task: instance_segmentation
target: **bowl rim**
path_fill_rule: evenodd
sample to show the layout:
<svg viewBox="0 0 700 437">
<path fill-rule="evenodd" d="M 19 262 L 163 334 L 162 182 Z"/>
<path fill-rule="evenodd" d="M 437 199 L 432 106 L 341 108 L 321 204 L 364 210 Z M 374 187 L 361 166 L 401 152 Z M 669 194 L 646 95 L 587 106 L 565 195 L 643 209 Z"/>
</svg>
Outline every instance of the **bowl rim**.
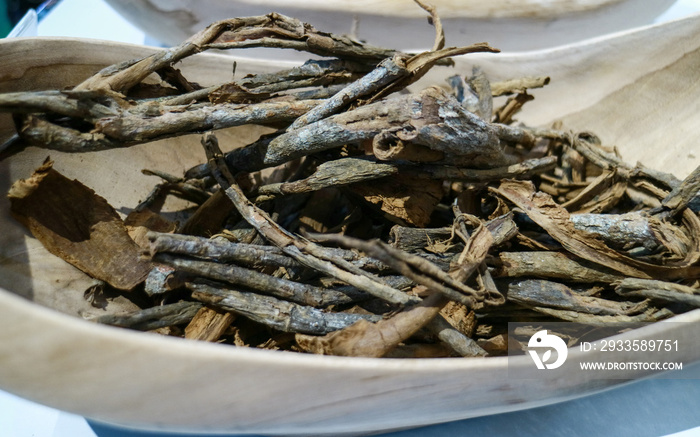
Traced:
<svg viewBox="0 0 700 437">
<path fill-rule="evenodd" d="M 147 350 L 160 349 L 166 345 L 171 352 L 175 353 L 197 352 L 190 355 L 205 360 L 213 357 L 225 359 L 240 359 L 269 362 L 268 358 L 274 358 L 276 363 L 281 365 L 308 366 L 318 368 L 335 368 L 338 364 L 358 370 L 377 368 L 377 363 L 389 370 L 415 371 L 458 370 L 484 368 L 505 370 L 510 366 L 530 365 L 530 359 L 525 356 L 425 358 L 386 358 L 348 357 L 310 354 L 295 352 L 260 349 L 252 347 L 238 347 L 231 345 L 206 342 L 166 336 L 106 325 L 103 325 L 60 312 L 33 302 L 0 287 L 0 312 L 13 311 L 28 317 L 35 317 L 38 321 L 68 330 L 117 342 L 130 342 Z M 659 321 L 647 324 L 638 328 L 609 338 L 647 337 L 659 332 L 664 332 L 668 323 L 700 323 L 700 308 Z"/>
</svg>

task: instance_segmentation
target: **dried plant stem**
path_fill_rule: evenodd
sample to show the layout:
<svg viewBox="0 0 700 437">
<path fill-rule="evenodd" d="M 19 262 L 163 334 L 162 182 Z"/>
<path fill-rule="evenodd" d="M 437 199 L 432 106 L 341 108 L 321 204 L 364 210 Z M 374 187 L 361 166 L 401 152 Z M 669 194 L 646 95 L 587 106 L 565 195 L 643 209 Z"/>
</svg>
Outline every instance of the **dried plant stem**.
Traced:
<svg viewBox="0 0 700 437">
<path fill-rule="evenodd" d="M 469 306 L 474 306 L 478 299 L 479 292 L 452 278 L 438 267 L 423 258 L 400 251 L 378 240 L 369 242 L 340 235 L 320 234 L 314 234 L 309 237 L 319 242 L 333 243 L 346 247 L 360 250 L 373 258 L 377 259 L 399 273 L 430 289 L 443 294 L 451 299 Z"/>
<path fill-rule="evenodd" d="M 537 312 L 563 320 L 593 326 L 599 326 L 603 327 L 615 325 L 628 325 L 638 323 L 650 323 L 665 319 L 674 315 L 670 310 L 666 309 L 659 310 L 651 309 L 642 314 L 633 316 L 621 315 L 592 315 L 581 312 L 540 307 L 531 308 Z"/>
<path fill-rule="evenodd" d="M 149 308 L 121 315 L 106 315 L 98 317 L 94 321 L 98 323 L 127 328 L 144 331 L 152 330 L 165 327 L 189 323 L 202 306 L 202 304 L 197 302 L 182 301 L 176 303 Z"/>
<path fill-rule="evenodd" d="M 256 199 L 256 203 L 280 195 L 297 194 L 314 191 L 329 187 L 335 187 L 373 180 L 395 175 L 400 173 L 420 178 L 469 182 L 484 182 L 495 181 L 506 178 L 527 178 L 553 169 L 556 165 L 556 157 L 539 158 L 508 166 L 489 169 L 479 169 L 463 168 L 441 165 L 418 165 L 406 162 L 378 161 L 372 158 L 360 157 L 350 157 L 325 162 L 319 165 L 311 176 L 299 181 L 271 184 L 260 187 L 257 192 L 260 197 Z"/>
<path fill-rule="evenodd" d="M 366 294 L 349 291 L 341 292 L 299 283 L 289 280 L 268 275 L 254 270 L 236 266 L 214 262 L 193 260 L 177 257 L 160 253 L 152 258 L 157 262 L 162 263 L 186 273 L 236 285 L 242 286 L 284 299 L 299 303 L 316 307 L 326 307 L 330 305 L 343 304 L 366 298 Z"/>
<path fill-rule="evenodd" d="M 279 248 L 286 254 L 306 266 L 336 278 L 368 293 L 392 303 L 404 304 L 416 300 L 404 293 L 380 282 L 368 274 L 360 274 L 352 264 L 339 258 L 332 253 L 283 229 L 264 212 L 251 203 L 238 186 L 229 171 L 225 163 L 216 138 L 213 134 L 208 134 L 203 138 L 202 143 L 206 151 L 211 171 L 215 178 L 241 215 L 266 239 Z"/>
<path fill-rule="evenodd" d="M 628 315 L 632 313 L 638 313 L 646 309 L 646 305 L 642 304 L 637 305 L 624 302 L 617 302 L 578 294 L 565 285 L 551 281 L 539 280 L 522 280 L 510 284 L 508 290 L 508 300 L 529 307 L 545 307 L 585 313 L 592 315 L 605 315 L 609 316 L 620 315 Z"/>
<path fill-rule="evenodd" d="M 621 280 L 616 283 L 615 291 L 623 297 L 634 296 L 648 298 L 660 301 L 676 303 L 687 305 L 694 307 L 700 307 L 700 290 L 696 288 L 674 283 L 662 281 L 627 278 Z"/>
<path fill-rule="evenodd" d="M 573 259 L 563 253 L 538 251 L 536 252 L 524 251 L 522 252 L 500 252 L 498 256 L 498 266 L 494 274 L 498 277 L 508 277 L 512 278 L 525 277 L 550 278 L 564 280 L 568 282 L 585 283 L 609 283 L 619 280 L 622 276 L 595 264 L 586 263 L 582 261 Z"/>
</svg>

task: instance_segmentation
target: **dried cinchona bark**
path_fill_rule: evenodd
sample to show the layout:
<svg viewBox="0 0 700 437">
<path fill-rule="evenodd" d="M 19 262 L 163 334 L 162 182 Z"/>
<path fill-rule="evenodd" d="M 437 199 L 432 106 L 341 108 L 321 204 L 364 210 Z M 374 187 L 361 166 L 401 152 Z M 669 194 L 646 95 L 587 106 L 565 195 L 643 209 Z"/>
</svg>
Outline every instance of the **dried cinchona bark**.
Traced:
<svg viewBox="0 0 700 437">
<path fill-rule="evenodd" d="M 468 71 L 450 71 L 446 87 L 420 87 L 419 79 L 433 67 L 461 54 L 498 51 L 483 43 L 454 48 L 446 47 L 437 10 L 417 1 L 428 12 L 437 31 L 433 49 L 412 55 L 362 44 L 277 14 L 218 21 L 177 47 L 109 67 L 69 90 L 0 94 L 0 110 L 14 113 L 20 139 L 14 143 L 78 153 L 130 146 L 168 137 L 200 133 L 206 161 L 176 176 L 153 169 L 134 169 L 159 178 L 156 187 L 122 220 L 112 208 L 88 188 L 62 177 L 45 164 L 27 181 L 17 182 L 11 194 L 12 211 L 47 248 L 108 286 L 126 291 L 140 310 L 127 314 L 107 314 L 97 322 L 234 345 L 340 355 L 378 357 L 476 357 L 508 353 L 507 322 L 529 322 L 517 335 L 532 335 L 540 323 L 557 320 L 590 324 L 596 330 L 625 323 L 654 322 L 700 306 L 700 219 L 698 215 L 698 169 L 685 179 L 624 162 L 594 134 L 566 132 L 566 127 L 536 128 L 519 125 L 515 119 L 550 78 L 520 78 L 492 84 L 478 65 Z M 204 88 L 176 70 L 176 62 L 207 49 L 241 49 L 260 46 L 299 50 L 326 57 L 276 72 L 250 75 Z M 222 154 L 215 130 L 254 123 L 277 129 L 244 147 Z M 164 206 L 171 195 L 189 203 L 175 212 Z M 503 105 L 494 97 L 509 96 Z"/>
</svg>

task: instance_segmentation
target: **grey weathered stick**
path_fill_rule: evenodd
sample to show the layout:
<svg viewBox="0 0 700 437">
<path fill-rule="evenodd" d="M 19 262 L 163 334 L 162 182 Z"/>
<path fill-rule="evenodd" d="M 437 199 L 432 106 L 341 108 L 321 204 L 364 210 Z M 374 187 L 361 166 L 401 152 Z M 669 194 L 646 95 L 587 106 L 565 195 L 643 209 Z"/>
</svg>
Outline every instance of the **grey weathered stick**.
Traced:
<svg viewBox="0 0 700 437">
<path fill-rule="evenodd" d="M 210 259 L 222 263 L 233 262 L 254 268 L 265 266 L 288 267 L 297 267 L 301 265 L 287 256 L 275 246 L 269 246 L 253 245 L 208 239 L 208 238 L 176 234 L 150 232 L 146 235 L 150 242 L 150 249 L 151 257 L 160 252 Z"/>
<path fill-rule="evenodd" d="M 205 303 L 248 318 L 254 321 L 281 331 L 318 335 L 323 335 L 347 327 L 361 319 L 380 320 L 381 316 L 335 312 L 325 312 L 318 309 L 289 302 L 262 295 L 230 289 L 219 288 L 211 285 L 199 283 L 191 283 L 187 285 L 193 292 L 193 298 Z"/>
<path fill-rule="evenodd" d="M 666 302 L 678 303 L 695 307 L 700 307 L 700 289 L 686 286 L 669 282 L 653 280 L 645 280 L 633 278 L 626 278 L 616 283 L 615 291 L 620 295 L 624 297 L 628 296 L 643 297 Z"/>
<path fill-rule="evenodd" d="M 318 31 L 312 26 L 290 17 L 275 13 L 271 13 L 264 16 L 225 20 L 211 25 L 225 29 L 217 38 L 204 46 L 205 49 L 236 49 L 262 47 L 291 49 L 299 51 L 304 51 L 326 57 L 333 57 L 374 64 L 393 55 L 395 51 L 357 42 L 348 37 Z"/>
<path fill-rule="evenodd" d="M 170 66 L 191 55 L 212 48 L 223 49 L 253 47 L 276 47 L 307 51 L 324 56 L 340 57 L 375 64 L 385 58 L 393 55 L 394 51 L 362 44 L 345 37 L 319 32 L 311 26 L 295 19 L 274 13 L 262 16 L 226 19 L 212 24 L 178 46 L 170 49 L 161 51 L 143 59 L 131 61 L 109 67 L 80 84 L 76 89 L 109 89 L 120 92 L 125 92 L 154 72 Z M 236 43 L 237 36 L 243 40 Z"/>
<path fill-rule="evenodd" d="M 656 311 L 655 309 L 647 310 L 645 313 L 633 316 L 621 315 L 593 315 L 575 311 L 555 309 L 543 307 L 533 307 L 532 309 L 540 313 L 548 315 L 562 320 L 596 326 L 608 326 L 620 324 L 627 325 L 637 323 L 648 323 L 655 322 L 674 316 L 673 312 L 667 309 L 663 309 Z"/>
<path fill-rule="evenodd" d="M 523 280 L 509 284 L 507 299 L 530 308 L 537 307 L 545 307 L 585 313 L 593 315 L 626 315 L 644 310 L 647 306 L 625 302 L 619 302 L 578 294 L 565 285 L 555 282 L 543 280 Z"/>
<path fill-rule="evenodd" d="M 148 232 L 147 237 L 151 242 L 150 252 L 152 256 L 160 252 L 210 259 L 219 262 L 234 262 L 251 267 L 268 266 L 294 268 L 304 265 L 285 254 L 282 250 L 275 246 L 247 244 L 187 235 L 152 232 Z M 327 249 L 335 256 L 349 261 L 354 265 L 362 269 L 379 270 L 386 270 L 385 266 L 373 259 L 359 256 L 356 252 L 340 249 Z"/>
<path fill-rule="evenodd" d="M 494 276 L 512 278 L 529 277 L 561 279 L 568 282 L 585 283 L 610 283 L 622 278 L 622 276 L 613 271 L 609 271 L 599 265 L 582 261 L 577 261 L 560 252 L 535 251 L 537 252 L 522 251 L 524 252 L 499 252 L 498 257 L 498 266 L 494 272 Z"/>
<path fill-rule="evenodd" d="M 225 264 L 181 258 L 161 253 L 153 257 L 154 260 L 190 274 L 245 287 L 284 299 L 303 304 L 318 307 L 349 303 L 368 296 L 356 290 L 349 290 L 342 292 L 309 285 L 265 274 L 251 269 Z"/>
<path fill-rule="evenodd" d="M 216 94 L 216 92 L 227 85 L 237 85 L 245 89 L 249 89 L 257 93 L 275 93 L 303 87 L 323 86 L 323 88 L 334 88 L 335 84 L 342 84 L 354 79 L 358 74 L 367 72 L 371 70 L 367 65 L 341 60 L 334 59 L 330 60 L 310 60 L 299 66 L 273 73 L 265 73 L 248 75 L 236 81 L 222 85 L 216 85 L 176 96 L 165 97 L 157 100 L 163 105 L 168 106 L 186 105 L 198 101 L 208 99 L 212 93 Z"/>
<path fill-rule="evenodd" d="M 472 339 L 463 334 L 450 325 L 444 318 L 438 315 L 426 326 L 430 331 L 437 335 L 440 340 L 450 346 L 455 352 L 464 357 L 469 357 L 484 356 L 488 354 Z"/>
<path fill-rule="evenodd" d="M 477 66 L 474 66 L 472 72 L 472 76 L 467 79 L 467 83 L 474 93 L 477 99 L 474 110 L 470 109 L 483 119 L 489 121 L 492 119 L 493 107 L 493 103 L 491 85 L 483 70 Z"/>
<path fill-rule="evenodd" d="M 257 193 L 260 197 L 255 202 L 265 200 L 276 195 L 296 194 L 314 191 L 333 186 L 340 186 L 383 178 L 401 173 L 421 178 L 439 179 L 470 182 L 485 182 L 509 178 L 525 178 L 553 169 L 556 165 L 556 157 L 552 156 L 524 161 L 518 164 L 490 169 L 475 169 L 441 165 L 416 165 L 411 163 L 398 161 L 380 161 L 367 157 L 349 157 L 325 162 L 319 165 L 314 173 L 309 177 L 299 181 L 271 184 L 260 187 Z"/>
<path fill-rule="evenodd" d="M 53 91 L 46 91 L 17 92 L 0 94 L 0 112 L 25 113 L 42 113 L 47 112 L 92 121 L 105 117 L 115 116 L 119 113 L 114 107 L 116 102 L 123 99 L 110 93 L 89 91 Z"/>
<path fill-rule="evenodd" d="M 176 303 L 153 307 L 125 314 L 107 315 L 97 317 L 94 321 L 98 323 L 144 331 L 150 330 L 187 323 L 192 319 L 202 306 L 202 304 L 197 302 L 182 301 Z"/>
<path fill-rule="evenodd" d="M 235 82 L 242 86 L 253 89 L 259 92 L 278 92 L 290 89 L 292 87 L 306 86 L 328 85 L 347 82 L 354 79 L 357 75 L 370 72 L 372 68 L 366 64 L 337 59 L 327 59 L 323 60 L 308 60 L 304 64 L 274 73 L 264 73 L 245 76 Z"/>
<path fill-rule="evenodd" d="M 456 157 L 475 166 L 494 167 L 507 162 L 499 142 L 497 130 L 489 124 L 463 109 L 455 99 L 436 88 L 430 88 L 417 95 L 403 96 L 380 101 L 340 113 L 273 138 L 259 141 L 247 147 L 227 153 L 226 160 L 230 167 L 239 171 L 254 171 L 277 165 L 311 154 L 370 139 L 388 129 L 400 128 L 411 132 L 412 142 Z M 188 173 L 189 177 L 198 177 L 201 170 Z"/>
<path fill-rule="evenodd" d="M 359 98 L 370 94 L 376 91 L 394 81 L 409 74 L 405 64 L 405 56 L 395 55 L 380 62 L 375 69 L 344 88 L 332 97 L 305 114 L 296 119 L 286 131 L 294 130 L 327 117 L 346 107 Z"/>
<path fill-rule="evenodd" d="M 638 164 L 635 168 L 616 156 L 605 151 L 583 135 L 578 135 L 572 139 L 569 135 L 563 134 L 562 138 L 565 138 L 569 143 L 571 147 L 593 163 L 601 168 L 608 170 L 615 170 L 626 179 L 630 179 L 639 176 L 650 179 L 655 182 L 659 182 L 669 188 L 675 188 L 681 183 L 676 177 L 670 174 L 653 170 Z"/>
<path fill-rule="evenodd" d="M 316 100 L 293 101 L 267 101 L 259 103 L 245 104 L 238 103 L 200 104 L 159 108 L 158 115 L 145 117 L 141 112 L 144 108 L 137 107 L 130 111 L 126 111 L 115 117 L 104 117 L 96 123 L 96 128 L 101 132 L 117 140 L 128 142 L 142 142 L 170 136 L 216 129 L 220 129 L 247 124 L 262 124 L 269 123 L 290 122 L 313 108 L 322 101 Z"/>
<path fill-rule="evenodd" d="M 19 130 L 20 137 L 30 144 L 35 146 L 68 152 L 83 152 L 105 150 L 130 146 L 153 140 L 213 129 L 220 129 L 247 124 L 260 124 L 292 121 L 318 104 L 318 100 L 275 102 L 265 102 L 257 104 L 201 104 L 190 106 L 161 108 L 157 117 L 146 117 L 142 114 L 126 111 L 99 119 L 95 124 L 96 132 L 84 132 L 47 121 L 37 116 L 25 116 Z"/>
<path fill-rule="evenodd" d="M 392 164 L 377 162 L 373 160 L 364 158 L 349 157 L 325 162 L 319 165 L 310 177 L 297 181 L 265 185 L 259 188 L 257 194 L 261 196 L 268 196 L 294 194 L 316 191 L 327 187 L 348 185 L 353 183 L 372 180 L 392 175 L 398 174 L 399 170 L 398 166 Z"/>
<path fill-rule="evenodd" d="M 414 166 L 404 165 L 400 167 L 401 171 L 423 178 L 440 179 L 468 182 L 485 182 L 496 181 L 502 179 L 520 179 L 529 178 L 535 175 L 553 170 L 556 166 L 557 157 L 551 156 L 532 159 L 515 164 L 490 168 L 469 168 L 468 166 L 460 167 L 445 165 L 435 165 L 425 164 L 418 166 Z"/>
</svg>

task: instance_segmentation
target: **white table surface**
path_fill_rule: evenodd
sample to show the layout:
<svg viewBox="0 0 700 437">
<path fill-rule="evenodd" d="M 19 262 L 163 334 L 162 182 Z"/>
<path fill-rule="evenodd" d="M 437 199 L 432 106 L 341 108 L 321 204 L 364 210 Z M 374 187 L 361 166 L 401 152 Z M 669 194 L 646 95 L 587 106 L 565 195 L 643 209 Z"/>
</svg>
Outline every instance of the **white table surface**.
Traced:
<svg viewBox="0 0 700 437">
<path fill-rule="evenodd" d="M 698 378 L 688 380 L 656 379 L 640 381 L 609 391 L 576 400 L 534 409 L 461 421 L 387 434 L 384 436 L 403 437 L 512 436 L 517 437 L 552 436 L 649 437 L 666 436 L 681 437 L 700 436 L 700 365 L 694 365 L 694 371 Z M 135 437 L 160 436 L 149 433 L 123 430 L 105 425 L 90 423 L 80 416 L 56 410 L 0 391 L 0 437 Z M 158 44 L 118 15 L 103 0 L 64 0 L 38 24 L 38 36 L 62 36 L 91 38 L 152 45 Z M 679 0 L 656 21 L 661 22 L 681 17 L 700 11 L 700 0 Z"/>
</svg>

